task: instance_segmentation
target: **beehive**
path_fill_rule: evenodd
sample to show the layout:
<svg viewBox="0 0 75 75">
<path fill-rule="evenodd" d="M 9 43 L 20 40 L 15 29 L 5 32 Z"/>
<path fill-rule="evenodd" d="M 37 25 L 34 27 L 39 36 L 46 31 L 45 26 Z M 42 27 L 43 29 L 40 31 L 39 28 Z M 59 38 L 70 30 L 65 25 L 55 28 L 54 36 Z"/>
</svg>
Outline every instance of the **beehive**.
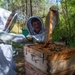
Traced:
<svg viewBox="0 0 75 75">
<path fill-rule="evenodd" d="M 24 51 L 25 59 L 25 63 L 26 75 L 28 75 L 28 73 L 31 73 L 29 75 L 34 75 L 32 74 L 37 75 L 50 75 L 50 74 L 54 75 L 58 74 L 56 75 L 63 75 L 68 74 L 69 75 L 70 73 L 74 73 L 75 69 L 74 71 L 75 67 L 75 48 L 65 46 L 61 45 L 57 45 L 57 44 L 52 43 L 50 44 L 46 47 L 43 47 L 43 44 L 39 44 L 28 46 L 24 46 Z"/>
</svg>

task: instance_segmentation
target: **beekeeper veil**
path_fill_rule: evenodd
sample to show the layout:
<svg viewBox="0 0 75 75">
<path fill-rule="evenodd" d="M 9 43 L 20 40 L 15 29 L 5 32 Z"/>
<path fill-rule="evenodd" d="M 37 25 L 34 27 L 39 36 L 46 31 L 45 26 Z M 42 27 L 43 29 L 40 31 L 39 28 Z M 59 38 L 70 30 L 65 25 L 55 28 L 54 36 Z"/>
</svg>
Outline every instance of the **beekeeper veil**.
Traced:
<svg viewBox="0 0 75 75">
<path fill-rule="evenodd" d="M 40 34 L 44 32 L 44 28 L 45 28 L 43 24 L 43 22 L 41 18 L 37 16 L 31 16 L 28 20 L 26 25 L 28 30 L 29 34 L 34 35 L 36 35 L 35 31 L 34 33 L 34 28 L 32 27 L 31 20 L 34 18 L 36 18 L 40 21 L 41 25 L 41 29 L 39 33 Z"/>
<path fill-rule="evenodd" d="M 9 10 L 3 9 L 3 8 L 0 8 L 0 31 L 6 31 L 6 32 L 9 32 L 11 30 L 14 24 L 11 23 L 15 23 L 17 17 L 17 13 L 13 13 L 11 11 L 8 11 Z M 9 20 L 11 18 L 10 22 L 9 23 L 8 25 L 7 23 Z M 12 17 L 12 18 L 11 17 Z"/>
</svg>

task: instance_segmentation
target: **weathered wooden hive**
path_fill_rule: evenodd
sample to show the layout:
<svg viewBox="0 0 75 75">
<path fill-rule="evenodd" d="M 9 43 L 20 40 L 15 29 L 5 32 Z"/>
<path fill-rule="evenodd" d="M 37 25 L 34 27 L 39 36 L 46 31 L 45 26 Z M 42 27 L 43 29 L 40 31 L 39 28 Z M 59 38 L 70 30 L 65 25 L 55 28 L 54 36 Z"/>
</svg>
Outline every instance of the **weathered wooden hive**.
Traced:
<svg viewBox="0 0 75 75">
<path fill-rule="evenodd" d="M 75 71 L 75 48 L 62 45 L 58 44 L 52 43 L 52 33 L 53 29 L 54 27 L 55 28 L 56 23 L 57 22 L 53 23 L 53 19 L 56 19 L 54 18 L 53 17 L 53 15 L 56 15 L 57 13 L 57 12 L 56 8 L 52 7 L 51 9 L 50 7 L 50 10 L 47 16 L 48 21 L 49 20 L 46 25 L 47 29 L 45 32 L 46 35 L 45 36 L 44 44 L 36 44 L 28 45 L 26 46 L 25 44 L 24 48 L 25 64 L 25 75 L 73 75 Z M 48 19 L 48 17 L 50 13 L 50 17 Z M 52 17 L 52 20 L 50 18 Z M 52 29 L 52 25 L 53 27 Z"/>
<path fill-rule="evenodd" d="M 75 69 L 75 48 L 67 47 L 66 46 L 53 44 L 52 43 L 50 44 L 46 47 L 43 47 L 43 44 L 38 44 L 30 46 L 24 46 L 24 50 L 25 60 L 25 67 L 26 75 L 34 75 L 32 74 L 37 75 L 51 75 L 49 74 L 58 75 L 67 75 L 65 74 L 70 75 L 72 74 L 70 73 L 74 73 Z"/>
</svg>

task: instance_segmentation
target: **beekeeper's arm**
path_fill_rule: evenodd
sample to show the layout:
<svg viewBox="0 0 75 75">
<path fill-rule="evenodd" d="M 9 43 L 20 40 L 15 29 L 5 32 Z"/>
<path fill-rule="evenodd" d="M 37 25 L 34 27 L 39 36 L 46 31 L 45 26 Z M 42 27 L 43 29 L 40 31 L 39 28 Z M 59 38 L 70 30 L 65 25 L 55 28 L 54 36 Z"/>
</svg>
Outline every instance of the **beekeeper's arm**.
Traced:
<svg viewBox="0 0 75 75">
<path fill-rule="evenodd" d="M 3 41 L 5 43 L 10 43 L 14 42 L 19 43 L 23 42 L 25 38 L 25 36 L 21 34 L 9 33 L 2 31 L 0 31 L 0 37 L 1 43 Z"/>
</svg>

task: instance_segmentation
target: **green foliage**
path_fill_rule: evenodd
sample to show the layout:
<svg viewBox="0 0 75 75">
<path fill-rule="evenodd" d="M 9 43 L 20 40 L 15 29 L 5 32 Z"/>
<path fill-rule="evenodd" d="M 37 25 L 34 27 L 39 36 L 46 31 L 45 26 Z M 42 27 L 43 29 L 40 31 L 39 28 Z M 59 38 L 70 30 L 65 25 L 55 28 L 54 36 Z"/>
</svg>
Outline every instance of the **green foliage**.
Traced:
<svg viewBox="0 0 75 75">
<path fill-rule="evenodd" d="M 53 33 L 53 41 L 58 41 L 60 39 L 60 35 L 62 37 L 63 36 L 67 36 L 67 40 L 70 46 L 75 46 L 75 18 L 74 20 L 75 16 L 75 3 L 74 5 L 75 1 L 75 0 L 62 0 L 61 6 L 59 10 L 59 20 L 60 18 L 59 23 L 55 29 Z"/>
<path fill-rule="evenodd" d="M 14 49 L 19 48 L 23 48 L 23 44 L 14 44 L 12 45 Z"/>
<path fill-rule="evenodd" d="M 53 41 L 58 41 L 60 38 L 60 36 L 66 36 L 70 37 L 75 34 L 75 0 L 61 0 L 61 4 L 53 3 L 53 0 L 47 0 L 47 3 L 46 0 L 32 0 L 32 11 L 33 15 L 37 15 L 41 17 L 43 20 L 45 24 L 45 19 L 51 5 L 54 5 L 58 6 L 59 10 L 59 22 L 55 29 L 53 33 Z M 26 17 L 17 21 L 20 21 L 18 22 L 20 25 L 21 28 L 25 23 L 26 21 L 30 16 L 30 5 L 29 4 L 30 0 L 27 0 L 28 4 L 27 2 L 27 10 L 26 7 L 26 0 L 10 0 L 10 2 L 7 1 L 9 0 L 1 0 L 0 3 L 0 7 L 2 7 L 10 10 L 11 11 L 16 12 L 22 16 L 22 15 Z M 69 43 L 72 47 L 73 44 L 75 47 L 75 42 L 74 44 L 75 40 L 75 36 L 73 36 L 73 37 L 69 39 Z M 26 9 L 27 11 L 28 14 L 26 14 Z M 8 8 L 5 6 L 8 5 Z"/>
</svg>

